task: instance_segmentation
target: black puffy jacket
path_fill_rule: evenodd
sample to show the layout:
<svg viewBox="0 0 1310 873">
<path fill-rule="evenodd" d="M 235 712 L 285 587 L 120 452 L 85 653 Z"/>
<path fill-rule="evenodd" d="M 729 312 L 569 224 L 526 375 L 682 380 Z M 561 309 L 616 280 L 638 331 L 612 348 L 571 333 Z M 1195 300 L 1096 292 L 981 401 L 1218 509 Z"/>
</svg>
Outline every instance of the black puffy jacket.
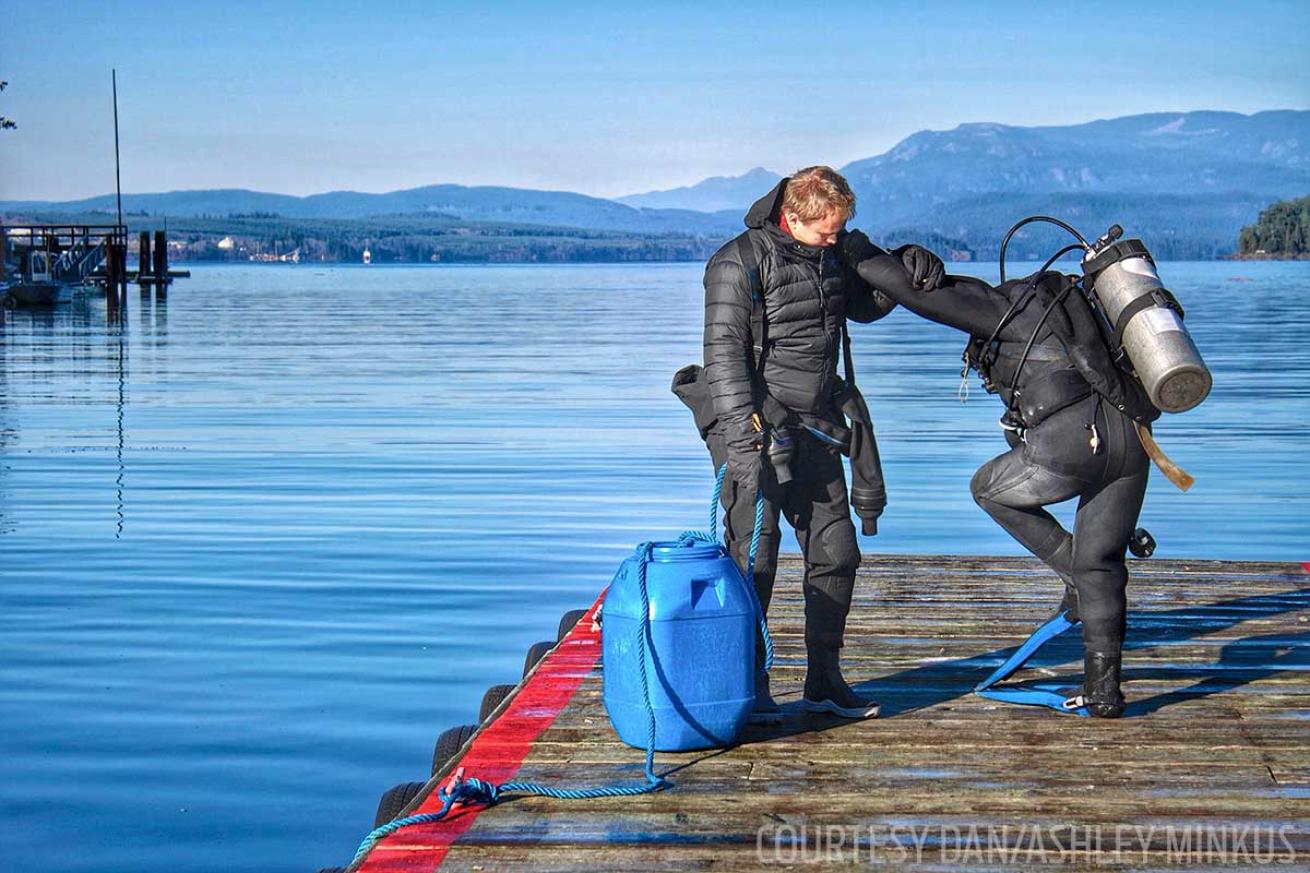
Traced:
<svg viewBox="0 0 1310 873">
<path fill-rule="evenodd" d="M 844 319 L 868 323 L 887 314 L 897 305 L 839 262 L 832 248 L 816 248 L 799 243 L 780 227 L 779 214 L 787 178 L 748 210 L 744 236 L 749 240 L 759 266 L 763 292 L 767 339 L 761 357 L 764 390 L 782 405 L 798 413 L 824 415 L 831 410 Z M 753 390 L 754 351 L 751 332 L 752 286 L 735 238 L 723 246 L 708 262 L 705 275 L 704 369 L 716 413 L 728 444 L 740 446 L 756 440 L 749 416 L 760 408 L 762 394 Z"/>
</svg>

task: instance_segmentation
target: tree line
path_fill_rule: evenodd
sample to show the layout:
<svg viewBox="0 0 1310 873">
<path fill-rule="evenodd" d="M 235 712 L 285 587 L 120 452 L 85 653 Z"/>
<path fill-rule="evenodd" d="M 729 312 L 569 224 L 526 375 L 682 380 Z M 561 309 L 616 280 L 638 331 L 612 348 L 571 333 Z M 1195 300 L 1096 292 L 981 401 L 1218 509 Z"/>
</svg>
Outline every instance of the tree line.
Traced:
<svg viewBox="0 0 1310 873">
<path fill-rule="evenodd" d="M 1277 202 L 1262 210 L 1256 223 L 1242 228 L 1239 237 L 1238 255 L 1247 256 L 1299 257 L 1310 255 L 1310 195 L 1302 198 Z"/>
<path fill-rule="evenodd" d="M 123 215 L 131 241 L 139 230 L 166 229 L 175 261 L 238 261 L 292 259 L 301 261 L 359 263 L 367 249 L 373 263 L 527 263 L 705 261 L 723 242 L 722 238 L 693 234 L 651 234 L 465 220 L 446 214 L 428 212 L 349 219 L 290 218 L 268 213 L 248 213 L 219 216 L 167 217 L 135 212 Z M 39 213 L 34 215 L 5 217 L 4 223 L 113 223 L 111 215 L 99 213 Z"/>
</svg>

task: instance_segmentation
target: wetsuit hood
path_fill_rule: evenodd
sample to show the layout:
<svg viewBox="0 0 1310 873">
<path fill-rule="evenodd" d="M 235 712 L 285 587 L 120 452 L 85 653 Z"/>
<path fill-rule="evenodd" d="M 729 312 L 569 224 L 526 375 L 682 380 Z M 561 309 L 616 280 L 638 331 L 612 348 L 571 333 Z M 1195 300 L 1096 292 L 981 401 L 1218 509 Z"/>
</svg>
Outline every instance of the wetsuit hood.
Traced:
<svg viewBox="0 0 1310 873">
<path fill-rule="evenodd" d="M 762 229 L 771 224 L 777 227 L 779 223 L 778 219 L 785 190 L 790 177 L 783 177 L 770 191 L 755 202 L 746 213 L 745 224 L 748 228 Z"/>
</svg>

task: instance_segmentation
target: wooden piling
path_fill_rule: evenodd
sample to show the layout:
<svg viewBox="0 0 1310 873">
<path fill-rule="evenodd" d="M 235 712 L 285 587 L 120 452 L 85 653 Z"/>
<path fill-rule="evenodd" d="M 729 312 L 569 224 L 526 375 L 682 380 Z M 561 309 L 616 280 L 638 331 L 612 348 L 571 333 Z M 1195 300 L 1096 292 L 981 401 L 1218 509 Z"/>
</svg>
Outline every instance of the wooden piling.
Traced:
<svg viewBox="0 0 1310 873">
<path fill-rule="evenodd" d="M 167 283 L 168 265 L 167 242 L 165 231 L 156 230 L 154 240 L 154 259 L 153 270 L 155 277 L 163 283 Z"/>
<path fill-rule="evenodd" d="M 119 280 L 120 264 L 119 251 L 122 247 L 120 243 L 115 240 L 106 242 L 104 263 L 105 275 L 104 289 L 108 320 L 112 321 L 116 318 L 120 279 Z"/>
<path fill-rule="evenodd" d="M 121 305 L 120 319 L 126 310 L 129 277 L 127 267 L 127 246 L 125 235 L 118 251 L 119 260 L 118 273 L 120 283 L 118 288 L 120 307 Z"/>
<path fill-rule="evenodd" d="M 8 245 L 6 232 L 2 225 L 0 227 L 0 282 L 5 279 L 6 260 L 8 255 Z"/>
<path fill-rule="evenodd" d="M 104 259 L 105 287 L 107 294 L 117 286 L 117 269 L 118 265 L 117 250 L 117 243 L 113 241 L 105 242 Z"/>
<path fill-rule="evenodd" d="M 149 231 L 141 231 L 139 234 L 139 240 L 137 281 L 143 283 L 148 280 L 151 270 L 151 250 L 150 245 L 151 239 Z"/>
<path fill-rule="evenodd" d="M 166 232 L 158 229 L 155 233 L 153 254 L 154 258 L 153 271 L 156 284 L 156 291 L 158 296 L 163 296 L 171 282 L 169 274 Z"/>
</svg>

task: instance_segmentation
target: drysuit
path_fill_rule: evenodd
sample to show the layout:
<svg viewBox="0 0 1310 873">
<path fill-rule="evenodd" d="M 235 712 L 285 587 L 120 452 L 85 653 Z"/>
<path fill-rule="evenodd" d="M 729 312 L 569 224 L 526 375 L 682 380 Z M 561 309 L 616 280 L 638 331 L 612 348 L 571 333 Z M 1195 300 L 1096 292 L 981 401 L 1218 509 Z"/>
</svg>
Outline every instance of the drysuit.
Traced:
<svg viewBox="0 0 1310 873">
<path fill-rule="evenodd" d="M 715 466 L 729 460 L 733 480 L 725 488 L 729 548 L 743 568 L 754 519 L 755 481 L 761 481 L 768 501 L 754 579 L 761 603 L 767 609 L 773 585 L 780 535 L 779 512 L 797 529 L 805 560 L 806 641 L 840 647 L 860 555 L 849 510 L 846 483 L 839 451 L 802 428 L 797 429 L 791 484 L 781 489 L 760 455 L 761 436 L 751 418 L 762 411 L 764 393 L 788 412 L 837 420 L 834 397 L 841 386 L 837 371 L 844 320 L 870 322 L 887 314 L 895 305 L 839 262 L 832 249 L 803 245 L 780 227 L 779 216 L 786 183 L 785 179 L 747 211 L 745 232 L 758 266 L 768 338 L 754 339 L 751 331 L 752 283 L 735 239 L 721 248 L 708 262 L 705 275 L 704 369 L 717 421 L 708 438 Z M 756 373 L 754 343 L 762 342 Z"/>
<path fill-rule="evenodd" d="M 851 692 L 839 675 L 838 660 L 860 555 L 851 516 L 840 448 L 818 434 L 845 429 L 840 409 L 857 407 L 837 372 L 846 319 L 868 323 L 889 313 L 895 304 L 839 261 L 832 248 L 803 245 L 782 227 L 779 220 L 787 178 L 748 210 L 745 233 L 724 245 L 708 262 L 705 275 L 704 377 L 712 403 L 713 424 L 705 435 L 716 468 L 727 461 L 730 475 L 723 492 L 728 549 L 740 567 L 746 568 L 758 489 L 766 498 L 763 527 L 753 580 L 762 606 L 767 610 L 773 589 L 780 538 L 780 514 L 796 529 L 804 560 L 805 637 L 809 661 L 805 702 L 830 703 L 829 712 L 866 715 L 877 710 Z M 784 428 L 795 438 L 789 483 L 781 486 L 773 468 L 764 462 L 762 444 L 774 428 Z M 765 685 L 757 690 L 757 708 L 776 709 Z M 752 319 L 754 305 L 762 306 L 762 336 L 753 336 Z M 875 499 L 883 498 L 879 472 Z"/>
<path fill-rule="evenodd" d="M 844 260 L 898 303 L 926 318 L 971 334 L 969 354 L 988 385 L 1007 404 L 1006 437 L 1012 448 L 982 465 L 971 481 L 975 501 L 1012 536 L 1055 571 L 1069 586 L 1062 606 L 1072 619 L 1082 619 L 1086 653 L 1084 695 L 1094 715 L 1113 717 L 1121 713 L 1123 701 L 1119 688 L 1119 664 L 1125 629 L 1126 548 L 1136 526 L 1148 479 L 1148 460 L 1133 423 L 1147 424 L 1159 415 L 1133 377 L 1116 366 L 1090 304 L 1069 278 L 1053 271 L 994 287 L 973 278 L 948 276 L 933 290 L 916 290 L 899 258 L 890 257 L 856 231 L 839 243 Z M 1079 501 L 1072 535 L 1043 507 L 1076 497 Z"/>
</svg>

